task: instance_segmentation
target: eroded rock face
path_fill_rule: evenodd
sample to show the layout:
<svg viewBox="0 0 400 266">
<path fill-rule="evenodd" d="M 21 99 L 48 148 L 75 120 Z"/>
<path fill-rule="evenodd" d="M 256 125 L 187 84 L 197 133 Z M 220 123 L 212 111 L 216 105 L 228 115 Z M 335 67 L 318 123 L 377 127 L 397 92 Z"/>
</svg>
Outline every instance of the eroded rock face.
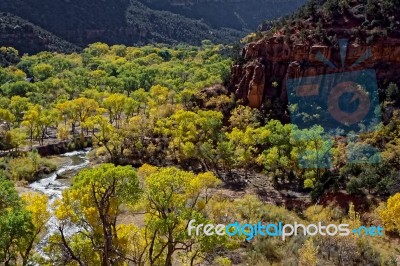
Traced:
<svg viewBox="0 0 400 266">
<path fill-rule="evenodd" d="M 62 154 L 68 152 L 79 150 L 93 146 L 93 140 L 91 136 L 86 136 L 83 142 L 79 139 L 65 141 L 61 141 L 56 143 L 49 144 L 42 146 L 36 147 L 36 149 L 40 155 L 44 157 L 45 156 L 57 155 Z"/>
<path fill-rule="evenodd" d="M 286 79 L 299 78 L 364 69 L 375 69 L 377 74 L 378 82 L 380 85 L 385 84 L 389 81 L 399 83 L 400 79 L 400 39 L 390 38 L 378 40 L 370 46 L 362 45 L 350 42 L 347 48 L 347 52 L 344 63 L 344 68 L 342 65 L 339 48 L 318 44 L 305 44 L 299 43 L 287 44 L 280 38 L 276 37 L 272 37 L 248 44 L 242 51 L 242 55 L 246 62 L 242 65 L 234 65 L 232 68 L 230 91 L 235 93 L 236 97 L 244 100 L 250 107 L 260 108 L 267 99 L 278 99 L 287 104 Z M 352 66 L 366 53 L 369 48 L 373 55 L 362 63 Z M 338 68 L 332 68 L 320 60 L 319 53 L 335 65 Z"/>
</svg>

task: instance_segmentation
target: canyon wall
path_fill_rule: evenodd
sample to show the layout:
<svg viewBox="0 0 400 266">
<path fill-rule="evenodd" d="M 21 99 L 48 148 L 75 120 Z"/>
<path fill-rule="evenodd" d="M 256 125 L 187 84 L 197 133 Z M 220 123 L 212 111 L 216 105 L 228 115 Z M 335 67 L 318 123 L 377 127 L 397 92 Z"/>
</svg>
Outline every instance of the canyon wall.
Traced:
<svg viewBox="0 0 400 266">
<path fill-rule="evenodd" d="M 286 80 L 293 78 L 301 78 L 334 73 L 351 71 L 363 69 L 375 69 L 379 85 L 400 81 L 400 39 L 393 38 L 379 39 L 369 46 L 359 44 L 352 42 L 348 43 L 344 67 L 342 66 L 339 47 L 329 46 L 319 44 L 285 43 L 282 38 L 274 36 L 270 38 L 266 38 L 248 44 L 243 48 L 242 55 L 245 63 L 232 66 L 232 71 L 229 90 L 234 93 L 238 99 L 243 99 L 245 103 L 252 107 L 257 108 L 262 107 L 266 99 L 274 99 L 279 98 L 282 102 L 287 103 Z M 321 53 L 327 59 L 333 63 L 338 68 L 332 68 L 319 60 L 318 53 Z M 350 67 L 366 53 L 369 48 L 372 56 L 356 66 Z"/>
</svg>

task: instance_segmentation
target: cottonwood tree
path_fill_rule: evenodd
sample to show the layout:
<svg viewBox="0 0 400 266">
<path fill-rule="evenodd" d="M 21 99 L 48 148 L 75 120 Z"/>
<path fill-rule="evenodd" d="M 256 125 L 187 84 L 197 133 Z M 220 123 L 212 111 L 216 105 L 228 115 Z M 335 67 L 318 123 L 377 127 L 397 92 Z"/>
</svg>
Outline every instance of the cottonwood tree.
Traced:
<svg viewBox="0 0 400 266">
<path fill-rule="evenodd" d="M 143 88 L 139 88 L 132 93 L 132 98 L 138 103 L 136 113 L 141 113 L 139 112 L 146 113 L 147 111 L 147 102 L 148 92 L 146 92 Z"/>
<path fill-rule="evenodd" d="M 83 125 L 90 131 L 91 131 L 94 138 L 98 141 L 98 145 L 105 148 L 110 156 L 110 160 L 115 163 L 119 162 L 124 156 L 123 154 L 124 150 L 124 138 L 123 129 L 118 129 L 113 126 L 105 116 L 100 115 L 96 115 L 91 117 L 87 119 Z"/>
<path fill-rule="evenodd" d="M 139 158 L 143 158 L 145 154 L 145 149 L 149 147 L 146 144 L 146 139 L 153 137 L 154 123 L 150 118 L 149 119 L 146 115 L 140 114 L 132 117 L 125 123 L 123 125 L 120 130 L 121 134 L 124 138 L 124 149 L 130 153 L 137 152 Z"/>
<path fill-rule="evenodd" d="M 47 196 L 36 192 L 28 192 L 21 195 L 21 199 L 25 204 L 24 208 L 30 214 L 31 220 L 33 226 L 25 237 L 20 240 L 22 240 L 21 245 L 20 256 L 22 259 L 22 265 L 28 265 L 28 263 L 34 259 L 33 255 L 35 254 L 34 249 L 41 239 L 41 235 L 45 232 L 47 223 L 50 217 L 50 215 L 47 209 L 48 200 Z"/>
<path fill-rule="evenodd" d="M 176 264 L 174 260 L 180 252 L 184 252 L 189 265 L 193 265 L 202 260 L 207 252 L 211 251 L 224 243 L 223 238 L 214 235 L 210 237 L 188 235 L 187 230 L 188 224 L 191 219 L 196 219 L 197 223 L 204 223 L 207 219 L 204 213 L 205 209 L 211 198 L 210 189 L 216 187 L 220 182 L 212 173 L 208 172 L 196 175 L 190 172 L 183 171 L 173 167 L 161 168 L 144 165 L 139 170 L 139 176 L 143 179 L 144 189 L 144 195 L 141 205 L 145 211 L 145 229 L 144 233 L 146 244 L 146 250 L 145 255 L 150 265 L 160 265 L 171 266 Z"/>
<path fill-rule="evenodd" d="M 52 76 L 53 74 L 54 69 L 51 65 L 44 63 L 40 63 L 36 65 L 35 65 L 32 70 L 34 76 L 38 79 L 42 81 Z"/>
<path fill-rule="evenodd" d="M 249 126 L 244 130 L 241 130 L 235 127 L 231 132 L 226 132 L 226 136 L 229 142 L 233 147 L 234 150 L 235 166 L 244 169 L 245 178 L 247 178 L 249 168 L 257 161 L 257 157 L 259 153 L 258 145 L 265 142 L 265 140 L 270 133 L 268 129 L 264 128 L 253 128 Z"/>
<path fill-rule="evenodd" d="M 83 265 L 101 265 L 105 266 L 118 265 L 123 265 L 124 262 L 128 262 L 127 258 L 129 254 L 125 254 L 126 247 L 121 246 L 122 244 L 119 240 L 119 236 L 117 219 L 121 213 L 121 204 L 133 204 L 140 198 L 140 193 L 139 182 L 135 170 L 130 166 L 115 166 L 112 164 L 104 164 L 92 169 L 86 169 L 80 172 L 73 180 L 73 186 L 63 192 L 63 198 L 55 202 L 55 215 L 59 220 L 58 229 L 58 233 L 52 236 L 49 243 L 48 249 L 50 253 L 49 255 L 53 261 L 63 260 L 66 265 L 72 265 L 76 264 Z M 78 229 L 72 234 L 67 233 L 71 226 Z"/>
<path fill-rule="evenodd" d="M 58 116 L 58 112 L 54 109 L 45 109 L 39 105 L 30 105 L 28 110 L 25 113 L 21 125 L 25 126 L 27 129 L 31 144 L 31 148 L 33 143 L 33 139 L 39 140 L 39 145 L 43 145 L 46 134 L 49 127 L 56 125 Z"/>
<path fill-rule="evenodd" d="M 251 109 L 253 108 L 247 106 L 239 105 L 239 106 L 232 110 L 231 113 L 229 120 L 231 128 L 237 128 L 243 130 L 247 127 L 249 126 L 255 128 L 259 126 L 258 118 L 259 120 L 260 115 L 259 111 L 256 109 Z"/>
<path fill-rule="evenodd" d="M 37 105 L 30 105 L 28 110 L 24 113 L 23 120 L 21 124 L 27 128 L 28 134 L 30 141 L 30 145 L 32 149 L 33 143 L 33 139 L 38 137 L 39 132 L 37 130 L 39 125 L 41 109 L 41 106 Z"/>
<path fill-rule="evenodd" d="M 296 148 L 293 153 L 295 158 L 297 156 L 299 165 L 303 170 L 301 176 L 304 180 L 304 186 L 308 188 L 313 188 L 316 184 L 321 182 L 321 178 L 326 171 L 332 167 L 332 163 L 333 143 L 330 135 L 326 133 L 322 127 L 318 125 L 316 125 L 310 128 L 302 129 L 294 128 L 292 132 L 292 139 Z"/>
<path fill-rule="evenodd" d="M 25 209 L 25 204 L 19 197 L 14 187 L 13 183 L 2 176 L 0 176 L 0 256 L 0 263 L 5 266 L 18 265 L 16 264 L 28 265 L 29 260 L 32 253 L 33 242 L 37 240 L 37 232 L 42 230 L 42 228 L 36 219 L 37 210 L 32 210 L 32 201 Z M 45 216 L 46 210 L 46 204 L 43 210 L 43 201 L 39 201 L 37 206 L 35 208 Z"/>
<path fill-rule="evenodd" d="M 158 120 L 156 124 L 155 133 L 161 133 L 165 136 L 169 137 L 169 150 L 171 157 L 179 162 L 190 158 L 199 159 L 204 169 L 213 169 L 218 170 L 217 146 L 222 137 L 222 113 L 214 111 L 206 111 L 200 110 L 197 112 L 178 110 L 174 114 L 167 118 Z"/>
<path fill-rule="evenodd" d="M 28 98 L 24 97 L 17 96 L 13 96 L 10 101 L 9 108 L 9 109 L 15 117 L 16 123 L 18 127 L 22 121 L 24 113 L 25 112 L 27 111 L 29 107 L 29 103 L 30 103 Z"/>
<path fill-rule="evenodd" d="M 0 122 L 6 124 L 7 128 L 7 130 L 10 130 L 12 126 L 12 125 L 16 118 L 15 117 L 8 109 L 4 109 L 0 108 Z"/>
<path fill-rule="evenodd" d="M 104 99 L 103 104 L 104 108 L 107 109 L 110 123 L 116 125 L 114 126 L 119 129 L 122 117 L 122 116 L 126 107 L 127 99 L 129 98 L 123 94 L 117 94 L 115 93 L 108 96 L 108 97 Z"/>
<path fill-rule="evenodd" d="M 64 122 L 65 127 L 69 121 L 72 127 L 72 134 L 74 135 L 78 123 L 80 127 L 80 136 L 83 138 L 85 131 L 88 127 L 85 127 L 87 120 L 91 117 L 103 112 L 96 100 L 83 97 L 79 97 L 79 98 L 57 104 L 56 107 L 59 113 L 60 120 Z"/>
<path fill-rule="evenodd" d="M 296 170 L 296 167 L 298 158 L 293 156 L 293 150 L 295 147 L 291 136 L 293 127 L 292 125 L 283 125 L 280 121 L 274 120 L 270 120 L 265 127 L 270 133 L 266 139 L 266 142 L 264 143 L 265 149 L 259 157 L 258 162 L 264 165 L 264 170 L 267 174 L 272 175 L 273 180 L 275 184 L 280 180 L 283 181 L 292 173 Z"/>
</svg>

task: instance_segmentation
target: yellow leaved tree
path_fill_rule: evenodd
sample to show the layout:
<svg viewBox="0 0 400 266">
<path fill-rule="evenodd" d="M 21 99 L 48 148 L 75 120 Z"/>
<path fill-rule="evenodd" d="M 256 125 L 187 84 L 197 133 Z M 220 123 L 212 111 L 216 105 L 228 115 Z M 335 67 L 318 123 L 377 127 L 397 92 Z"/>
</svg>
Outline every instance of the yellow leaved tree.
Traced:
<svg viewBox="0 0 400 266">
<path fill-rule="evenodd" d="M 316 266 L 318 261 L 317 256 L 318 248 L 314 246 L 312 239 L 307 239 L 300 249 L 299 250 L 299 260 L 298 265 L 301 266 Z"/>
<path fill-rule="evenodd" d="M 33 226 L 31 230 L 30 234 L 27 235 L 30 237 L 26 237 L 21 245 L 23 248 L 21 252 L 21 256 L 23 261 L 23 265 L 26 265 L 33 254 L 33 250 L 35 246 L 40 240 L 41 236 L 44 232 L 46 228 L 46 224 L 50 218 L 50 214 L 47 210 L 47 206 L 48 200 L 47 196 L 36 192 L 28 192 L 21 195 L 21 198 L 25 204 L 25 209 L 30 213 Z"/>
<path fill-rule="evenodd" d="M 47 250 L 51 261 L 58 262 L 64 258 L 63 265 L 126 265 L 123 263 L 131 261 L 126 241 L 128 231 L 134 231 L 133 229 L 117 223 L 117 219 L 121 213 L 120 208 L 122 204 L 132 204 L 137 201 L 140 195 L 139 183 L 135 170 L 130 166 L 115 166 L 111 164 L 103 164 L 98 167 L 81 171 L 73 180 L 73 186 L 63 192 L 63 198 L 55 202 L 55 214 L 59 221 L 58 228 L 58 233 L 51 236 Z"/>
<path fill-rule="evenodd" d="M 385 230 L 396 232 L 400 234 L 400 193 L 397 193 L 389 198 L 386 203 L 384 207 L 383 205 L 379 211 L 380 218 L 381 218 L 384 225 Z"/>
<path fill-rule="evenodd" d="M 139 169 L 139 177 L 143 179 L 144 193 L 143 201 L 140 206 L 145 209 L 145 225 L 144 232 L 146 244 L 145 257 L 143 260 L 150 265 L 162 265 L 169 266 L 176 265 L 175 258 L 180 256 L 184 264 L 194 265 L 201 261 L 206 253 L 224 244 L 224 236 L 207 236 L 201 235 L 197 236 L 189 235 L 187 231 L 188 224 L 190 220 L 195 219 L 197 224 L 203 223 L 207 223 L 207 218 L 205 214 L 205 206 L 209 203 L 211 195 L 209 190 L 221 183 L 211 172 L 196 174 L 184 171 L 174 167 L 159 168 L 145 165 Z"/>
</svg>

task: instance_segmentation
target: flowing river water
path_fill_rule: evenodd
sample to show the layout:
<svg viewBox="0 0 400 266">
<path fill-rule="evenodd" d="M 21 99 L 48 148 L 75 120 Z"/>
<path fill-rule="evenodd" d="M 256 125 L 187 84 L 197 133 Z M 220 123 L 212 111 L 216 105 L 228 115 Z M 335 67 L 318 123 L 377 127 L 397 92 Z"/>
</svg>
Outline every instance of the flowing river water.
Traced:
<svg viewBox="0 0 400 266">
<path fill-rule="evenodd" d="M 48 196 L 49 201 L 48 204 L 48 208 L 51 215 L 49 220 L 46 225 L 47 229 L 46 235 L 43 237 L 38 246 L 38 251 L 43 254 L 43 248 L 48 241 L 49 236 L 57 231 L 57 219 L 52 215 L 53 211 L 51 207 L 56 199 L 60 199 L 62 196 L 62 191 L 66 189 L 70 186 L 70 182 L 63 180 L 58 179 L 59 176 L 63 176 L 63 174 L 68 173 L 70 174 L 75 172 L 88 166 L 89 164 L 88 153 L 90 152 L 90 148 L 78 151 L 70 152 L 59 155 L 61 157 L 67 157 L 70 159 L 68 163 L 62 166 L 55 172 L 51 174 L 47 177 L 34 182 L 29 185 L 32 190 L 40 192 Z"/>
</svg>

